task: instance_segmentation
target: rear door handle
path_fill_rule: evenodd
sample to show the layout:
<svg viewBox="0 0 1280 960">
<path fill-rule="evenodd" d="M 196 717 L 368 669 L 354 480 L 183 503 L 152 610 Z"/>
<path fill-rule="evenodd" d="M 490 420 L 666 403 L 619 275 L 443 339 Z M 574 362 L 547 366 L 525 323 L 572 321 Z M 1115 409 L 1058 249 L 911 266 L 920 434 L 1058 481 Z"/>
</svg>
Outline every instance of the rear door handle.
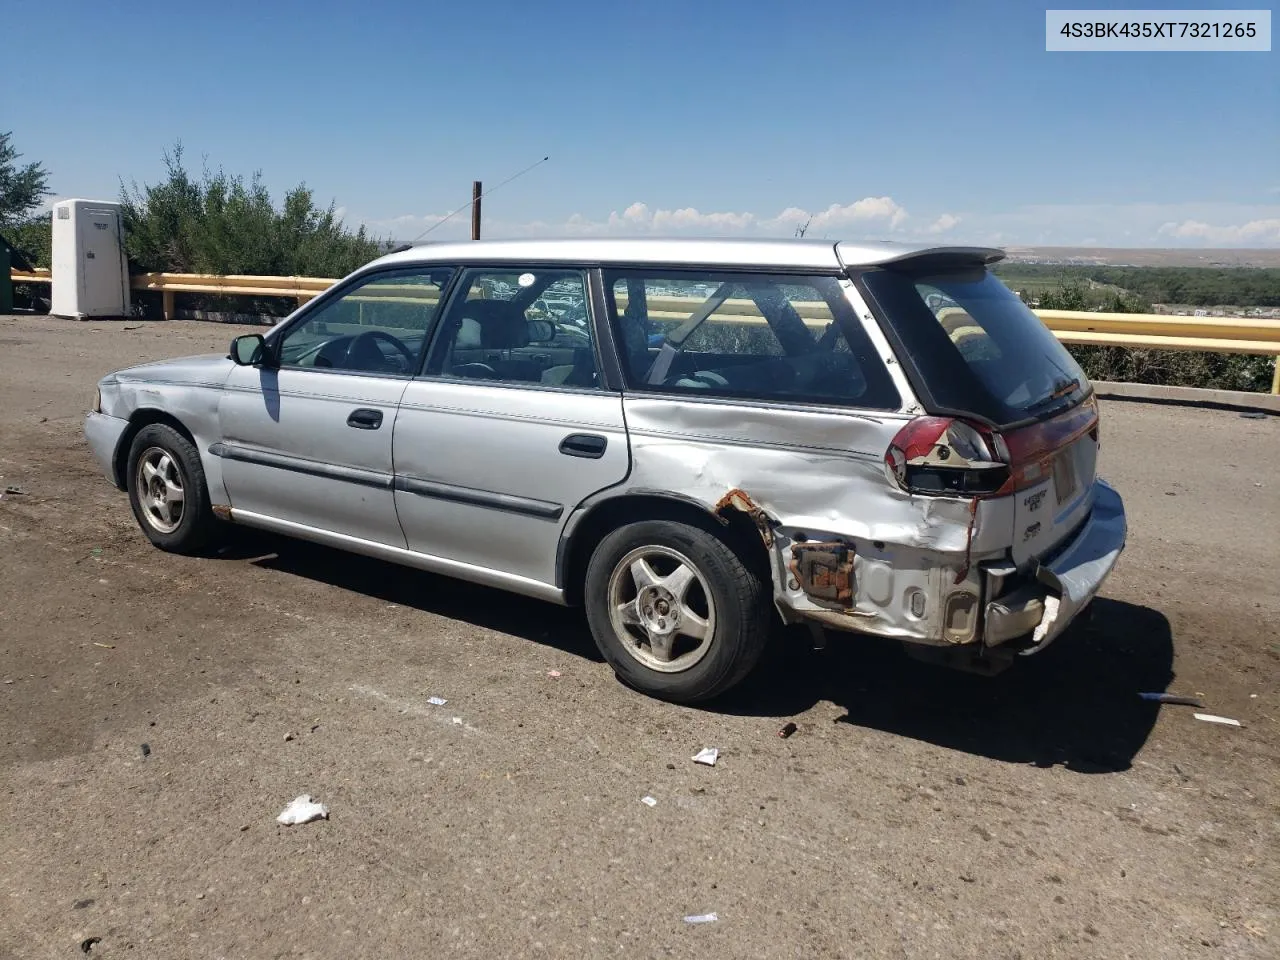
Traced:
<svg viewBox="0 0 1280 960">
<path fill-rule="evenodd" d="M 383 419 L 383 413 L 379 410 L 367 408 L 360 408 L 351 412 L 346 421 L 348 426 L 359 429 L 374 430 L 379 428 Z"/>
<path fill-rule="evenodd" d="M 604 455 L 607 445 L 607 437 L 589 434 L 570 434 L 559 444 L 559 451 L 564 455 L 594 459 L 599 459 Z"/>
</svg>

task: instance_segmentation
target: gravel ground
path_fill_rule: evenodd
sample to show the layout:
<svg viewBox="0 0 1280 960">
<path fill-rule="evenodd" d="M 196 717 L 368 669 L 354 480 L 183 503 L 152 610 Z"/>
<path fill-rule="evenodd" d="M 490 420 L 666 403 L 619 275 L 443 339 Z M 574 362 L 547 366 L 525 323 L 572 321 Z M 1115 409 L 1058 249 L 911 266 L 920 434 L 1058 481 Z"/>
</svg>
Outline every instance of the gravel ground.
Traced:
<svg viewBox="0 0 1280 960">
<path fill-rule="evenodd" d="M 906 659 L 893 645 L 848 637 L 815 654 L 791 634 L 744 690 L 703 710 L 658 703 L 622 688 L 595 652 L 581 614 L 328 550 L 241 531 L 216 558 L 171 557 L 148 546 L 121 495 L 97 472 L 81 436 L 81 419 L 99 375 L 142 360 L 222 349 L 238 328 L 200 323 L 111 324 L 0 317 L 0 487 L 20 486 L 0 507 L 0 957 L 268 957 L 438 956 L 443 957 L 1276 957 L 1280 940 L 1280 702 L 1280 478 L 1280 418 L 1246 419 L 1233 412 L 1105 402 L 1102 467 L 1128 500 L 1131 542 L 1090 623 L 995 680 L 951 674 Z M 1165 689 L 1204 696 L 1208 711 L 1241 719 L 1240 729 L 1195 721 L 1191 709 L 1142 703 L 1136 691 Z M 330 820 L 286 829 L 274 817 L 303 792 L 329 805 Z M 693 765 L 692 754 L 710 744 L 722 751 L 716 767 Z M 683 917 L 712 912 L 719 921 L 693 926 Z"/>
</svg>

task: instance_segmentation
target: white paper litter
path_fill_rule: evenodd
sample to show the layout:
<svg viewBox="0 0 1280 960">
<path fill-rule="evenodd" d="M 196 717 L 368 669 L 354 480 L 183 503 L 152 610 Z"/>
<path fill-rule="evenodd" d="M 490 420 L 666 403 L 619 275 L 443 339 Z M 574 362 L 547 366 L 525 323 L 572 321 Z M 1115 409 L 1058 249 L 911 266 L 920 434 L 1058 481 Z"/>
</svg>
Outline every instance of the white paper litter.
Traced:
<svg viewBox="0 0 1280 960">
<path fill-rule="evenodd" d="M 322 804 L 313 802 L 311 796 L 303 794 L 294 799 L 277 818 L 278 823 L 285 825 L 301 825 L 319 819 L 328 819 L 329 813 L 327 807 Z"/>
<path fill-rule="evenodd" d="M 684 922 L 691 924 L 698 924 L 713 923 L 718 921 L 718 915 L 714 912 L 705 914 L 684 916 Z"/>
<path fill-rule="evenodd" d="M 427 703 L 437 706 L 442 706 L 448 703 L 447 699 L 436 696 L 427 697 Z"/>
<path fill-rule="evenodd" d="M 1242 726 L 1240 721 L 1230 718 L 1217 715 L 1199 713 L 1195 713 L 1194 717 L 1199 720 L 1214 723 L 1238 727 Z"/>
<path fill-rule="evenodd" d="M 707 765 L 714 766 L 718 758 L 718 749 L 714 747 L 708 747 L 702 749 L 692 758 L 693 762 Z"/>
<path fill-rule="evenodd" d="M 464 720 L 460 717 L 456 716 L 451 718 L 454 725 L 463 725 Z"/>
<path fill-rule="evenodd" d="M 645 796 L 641 798 L 641 802 L 650 807 L 655 807 L 657 804 L 657 800 L 651 796 Z"/>
</svg>

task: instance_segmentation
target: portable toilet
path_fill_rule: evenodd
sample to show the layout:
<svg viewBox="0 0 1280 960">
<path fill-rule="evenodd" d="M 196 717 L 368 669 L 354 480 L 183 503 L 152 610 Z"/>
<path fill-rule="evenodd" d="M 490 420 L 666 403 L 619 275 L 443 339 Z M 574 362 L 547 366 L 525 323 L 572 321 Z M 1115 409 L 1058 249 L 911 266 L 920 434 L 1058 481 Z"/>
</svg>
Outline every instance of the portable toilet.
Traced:
<svg viewBox="0 0 1280 960">
<path fill-rule="evenodd" d="M 123 241 L 122 208 L 118 203 L 71 199 L 55 203 L 52 213 L 52 285 L 50 313 L 55 316 L 83 319 L 94 317 L 124 317 L 130 314 L 130 293 L 127 262 Z"/>
</svg>

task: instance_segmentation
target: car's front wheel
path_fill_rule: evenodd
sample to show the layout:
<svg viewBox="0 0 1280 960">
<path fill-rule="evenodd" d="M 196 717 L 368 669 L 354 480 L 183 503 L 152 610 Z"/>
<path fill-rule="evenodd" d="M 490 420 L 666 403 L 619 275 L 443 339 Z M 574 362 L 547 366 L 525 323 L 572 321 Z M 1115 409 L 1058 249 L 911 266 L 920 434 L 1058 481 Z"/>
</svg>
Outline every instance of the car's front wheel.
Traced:
<svg viewBox="0 0 1280 960">
<path fill-rule="evenodd" d="M 187 554 L 200 552 L 210 541 L 215 521 L 211 511 L 206 481 L 198 452 L 193 444 L 174 428 L 165 424 L 152 424 L 142 428 L 133 439 L 128 460 L 127 487 L 133 512 L 141 528 L 153 544 L 167 551 Z"/>
<path fill-rule="evenodd" d="M 619 676 L 631 686 L 658 698 L 679 702 L 694 702 L 718 695 L 744 678 L 760 657 L 770 633 L 769 588 L 723 540 L 697 527 L 670 521 L 645 521 L 624 526 L 605 537 L 594 552 L 587 569 L 585 589 L 587 616 L 598 647 Z"/>
</svg>

